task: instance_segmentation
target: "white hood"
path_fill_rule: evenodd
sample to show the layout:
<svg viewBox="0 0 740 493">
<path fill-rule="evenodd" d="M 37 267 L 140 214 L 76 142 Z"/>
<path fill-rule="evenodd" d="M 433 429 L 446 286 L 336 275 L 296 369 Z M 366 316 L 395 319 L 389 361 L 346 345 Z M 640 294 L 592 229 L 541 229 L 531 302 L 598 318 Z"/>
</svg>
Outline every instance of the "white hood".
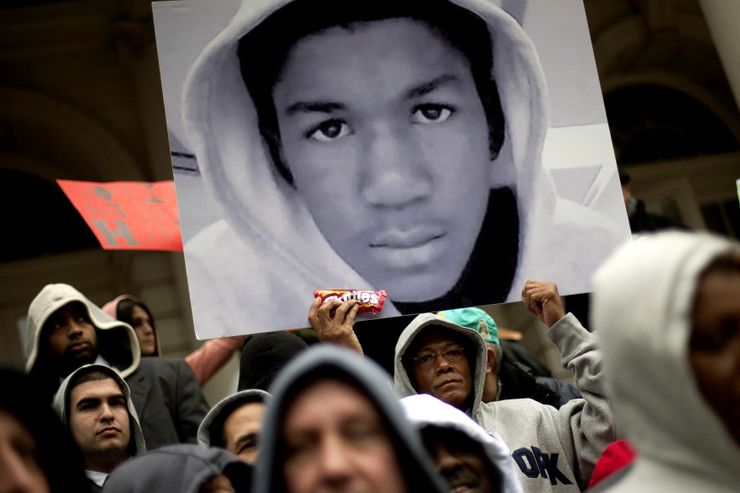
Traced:
<svg viewBox="0 0 740 493">
<path fill-rule="evenodd" d="M 640 237 L 619 249 L 595 274 L 591 318 L 602 348 L 607 390 L 617 420 L 639 452 L 638 466 L 670 470 L 666 478 L 684 486 L 668 488 L 674 491 L 690 491 L 687 481 L 678 481 L 676 474 L 683 474 L 701 483 L 700 491 L 732 491 L 740 485 L 740 449 L 733 441 L 717 416 L 702 397 L 688 359 L 688 345 L 693 307 L 698 277 L 713 259 L 730 252 L 740 252 L 740 246 L 725 239 L 704 234 L 671 232 Z M 728 489 L 713 489 L 717 484 L 734 485 Z"/>
<path fill-rule="evenodd" d="M 482 445 L 491 464 L 502 473 L 502 493 L 519 493 L 523 490 L 515 471 L 509 448 L 497 434 L 487 432 L 461 411 L 429 395 L 421 394 L 404 397 L 400 400 L 408 418 L 418 429 L 422 430 L 427 426 L 433 426 L 452 429 L 464 434 Z"/>
<path fill-rule="evenodd" d="M 195 238 L 185 249 L 196 325 L 208 327 L 209 337 L 244 333 L 243 321 L 247 313 L 255 331 L 291 327 L 303 322 L 315 288 L 381 289 L 385 286 L 371 286 L 334 251 L 313 221 L 311 214 L 295 190 L 277 173 L 259 131 L 255 108 L 242 80 L 237 52 L 239 39 L 289 1 L 283 0 L 245 0 L 229 24 L 211 41 L 197 59 L 184 84 L 182 123 L 206 183 L 225 211 L 225 217 Z M 613 243 L 613 235 L 597 231 L 584 236 L 584 227 L 603 227 L 602 218 L 580 206 L 556 200 L 550 176 L 542 170 L 541 156 L 548 125 L 548 99 L 545 78 L 532 42 L 515 18 L 490 0 L 452 0 L 456 4 L 475 13 L 486 21 L 492 38 L 494 65 L 492 77 L 496 80 L 506 123 L 504 144 L 497 158 L 490 163 L 493 186 L 510 186 L 517 197 L 519 220 L 519 264 L 507 299 L 517 299 L 527 277 L 537 276 L 556 279 L 563 288 L 573 285 L 583 288 L 581 281 L 596 267 L 576 253 L 588 247 L 596 262 L 605 256 Z M 216 292 L 222 283 L 232 292 L 243 293 L 238 302 Z M 286 300 L 283 309 L 262 315 L 266 307 L 277 307 L 278 300 Z M 386 303 L 383 316 L 399 314 L 391 302 Z M 575 213 L 580 223 L 572 222 Z"/>
</svg>

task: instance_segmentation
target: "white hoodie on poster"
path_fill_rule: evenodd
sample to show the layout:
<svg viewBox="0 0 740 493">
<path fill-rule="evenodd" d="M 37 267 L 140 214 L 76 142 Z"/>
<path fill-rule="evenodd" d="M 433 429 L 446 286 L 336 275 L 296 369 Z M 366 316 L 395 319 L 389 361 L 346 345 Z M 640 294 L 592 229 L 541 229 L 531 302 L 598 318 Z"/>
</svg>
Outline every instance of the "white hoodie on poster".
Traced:
<svg viewBox="0 0 740 493">
<path fill-rule="evenodd" d="M 373 286 L 340 257 L 320 232 L 299 193 L 278 175 L 258 129 L 254 105 L 241 77 L 237 49 L 240 38 L 289 1 L 281 0 L 245 0 L 228 25 L 212 39 L 193 65 L 184 84 L 182 107 L 184 129 L 208 188 L 221 205 L 225 217 L 204 229 L 184 246 L 194 320 L 199 337 L 214 337 L 306 326 L 306 310 L 313 298 L 313 290 L 334 288 L 383 289 L 387 286 Z M 492 75 L 497 83 L 506 120 L 504 145 L 491 167 L 492 183 L 515 190 L 520 222 L 519 263 L 507 298 L 516 298 L 527 277 L 557 279 L 564 292 L 586 291 L 588 278 L 596 266 L 627 233 L 626 223 L 617 225 L 595 211 L 556 196 L 550 175 L 542 171 L 541 156 L 548 128 L 548 97 L 543 72 L 532 42 L 515 18 L 489 0 L 454 0 L 456 4 L 475 13 L 486 21 L 491 34 L 495 61 Z M 391 292 L 382 315 L 398 315 Z M 199 200 L 181 196 L 178 200 Z"/>
<path fill-rule="evenodd" d="M 616 252 L 595 274 L 591 319 L 603 348 L 608 348 L 603 357 L 606 390 L 618 422 L 637 452 L 637 458 L 629 471 L 607 491 L 618 493 L 635 493 L 664 491 L 674 493 L 726 493 L 740 491 L 740 448 L 702 396 L 689 363 L 688 348 L 694 299 L 699 275 L 715 258 L 731 253 L 740 254 L 740 245 L 723 238 L 702 234 L 671 232 L 639 237 Z"/>
</svg>

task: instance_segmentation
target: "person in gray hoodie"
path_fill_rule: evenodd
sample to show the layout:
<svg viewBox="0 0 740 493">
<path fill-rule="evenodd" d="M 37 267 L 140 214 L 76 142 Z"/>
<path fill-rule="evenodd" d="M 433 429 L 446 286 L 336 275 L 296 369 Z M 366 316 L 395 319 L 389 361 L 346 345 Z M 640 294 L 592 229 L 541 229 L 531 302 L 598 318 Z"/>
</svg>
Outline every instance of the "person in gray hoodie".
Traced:
<svg viewBox="0 0 740 493">
<path fill-rule="evenodd" d="M 259 451 L 259 440 L 265 408 L 271 394 L 259 389 L 246 389 L 227 396 L 216 404 L 208 413 L 199 427 L 198 432 L 198 443 L 202 445 L 219 447 L 230 451 L 246 462 L 251 464 L 255 462 Z"/>
<path fill-rule="evenodd" d="M 740 244 L 718 236 L 680 232 L 669 232 L 642 236 L 620 248 L 594 275 L 591 320 L 605 350 L 603 359 L 606 388 L 616 416 L 638 456 L 632 466 L 622 472 L 619 480 L 608 478 L 600 488 L 615 493 L 629 492 L 716 493 L 737 492 L 740 485 Z"/>
<path fill-rule="evenodd" d="M 249 493 L 253 468 L 228 451 L 218 448 L 192 444 L 178 444 L 163 447 L 139 456 L 125 463 L 110 476 L 103 489 L 103 493 Z"/>
<path fill-rule="evenodd" d="M 364 491 L 382 493 L 421 491 L 428 493 L 447 491 L 444 482 L 435 470 L 422 445 L 419 435 L 409 423 L 392 389 L 387 374 L 375 364 L 343 348 L 321 345 L 305 351 L 285 368 L 271 388 L 272 398 L 269 402 L 263 426 L 261 451 L 257 462 L 254 489 L 255 493 L 290 493 L 330 491 Z"/>
<path fill-rule="evenodd" d="M 462 410 L 487 431 L 498 433 L 511 450 L 525 493 L 577 491 L 587 485 L 593 467 L 604 448 L 617 438 L 616 427 L 602 388 L 600 372 L 601 355 L 592 336 L 571 313 L 561 316 L 555 308 L 553 297 L 557 294 L 549 283 L 527 282 L 524 294 L 525 304 L 549 326 L 548 335 L 561 351 L 563 366 L 575 371 L 575 383 L 583 395 L 583 399 L 573 399 L 559 409 L 528 399 L 515 399 L 482 403 L 487 357 L 485 343 L 478 332 L 455 324 L 444 318 L 428 313 L 417 316 L 400 335 L 395 350 L 394 383 L 396 391 L 402 396 L 424 393 L 430 394 Z"/>
<path fill-rule="evenodd" d="M 54 398 L 53 405 L 61 420 L 69 429 L 75 441 L 83 452 L 87 476 L 91 484 L 92 491 L 100 491 L 109 474 L 117 467 L 131 457 L 141 454 L 146 450 L 144 438 L 131 398 L 129 387 L 115 369 L 102 365 L 93 364 L 82 366 L 73 372 L 63 381 Z"/>
<path fill-rule="evenodd" d="M 147 446 L 153 448 L 172 443 L 195 442 L 197 428 L 208 410 L 208 406 L 200 390 L 200 386 L 191 369 L 181 358 L 141 358 L 138 341 L 133 328 L 126 323 L 113 319 L 72 286 L 65 284 L 49 284 L 44 287 L 30 304 L 27 318 L 26 371 L 39 382 L 50 401 L 64 378 L 83 364 L 98 363 L 115 368 L 131 388 L 131 398 L 138 413 Z"/>
</svg>

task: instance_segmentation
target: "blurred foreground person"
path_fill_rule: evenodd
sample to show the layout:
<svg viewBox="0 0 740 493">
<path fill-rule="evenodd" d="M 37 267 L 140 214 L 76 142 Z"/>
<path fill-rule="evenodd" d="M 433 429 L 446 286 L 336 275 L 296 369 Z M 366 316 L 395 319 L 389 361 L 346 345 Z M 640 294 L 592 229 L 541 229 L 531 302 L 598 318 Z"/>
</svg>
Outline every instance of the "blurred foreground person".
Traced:
<svg viewBox="0 0 740 493">
<path fill-rule="evenodd" d="M 284 369 L 271 388 L 272 398 L 268 406 L 263 427 L 261 450 L 257 464 L 254 488 L 255 493 L 291 493 L 360 491 L 382 493 L 394 493 L 416 491 L 429 493 L 446 491 L 444 481 L 439 477 L 424 450 L 419 436 L 405 417 L 388 377 L 378 366 L 345 349 L 328 346 L 319 346 L 306 351 Z"/>
<path fill-rule="evenodd" d="M 702 234 L 670 232 L 641 237 L 620 248 L 595 274 L 591 318 L 603 347 L 610 348 L 603 355 L 607 391 L 616 416 L 637 453 L 635 464 L 601 483 L 600 488 L 612 492 L 737 492 L 740 485 L 740 245 L 723 238 Z"/>
<path fill-rule="evenodd" d="M 0 372 L 0 493 L 51 493 L 84 492 L 88 491 L 82 455 L 69 434 L 29 377 L 18 371 L 2 368 Z"/>
<path fill-rule="evenodd" d="M 450 492 L 503 493 L 518 493 L 522 491 L 522 487 L 514 469 L 510 451 L 501 438 L 495 433 L 489 434 L 461 411 L 429 395 L 419 394 L 403 398 L 401 402 L 409 419 L 420 431 L 425 447 L 435 463 L 439 472 L 448 482 Z"/>
<path fill-rule="evenodd" d="M 125 463 L 110 476 L 103 489 L 103 493 L 249 493 L 253 469 L 228 451 L 217 448 L 191 444 L 177 444 L 163 447 L 139 456 Z"/>
<path fill-rule="evenodd" d="M 87 475 L 93 492 L 99 492 L 112 471 L 128 459 L 145 451 L 144 437 L 130 396 L 130 391 L 126 383 L 113 368 L 93 364 L 80 367 L 67 377 L 62 383 L 54 399 L 54 407 L 83 453 Z"/>
</svg>

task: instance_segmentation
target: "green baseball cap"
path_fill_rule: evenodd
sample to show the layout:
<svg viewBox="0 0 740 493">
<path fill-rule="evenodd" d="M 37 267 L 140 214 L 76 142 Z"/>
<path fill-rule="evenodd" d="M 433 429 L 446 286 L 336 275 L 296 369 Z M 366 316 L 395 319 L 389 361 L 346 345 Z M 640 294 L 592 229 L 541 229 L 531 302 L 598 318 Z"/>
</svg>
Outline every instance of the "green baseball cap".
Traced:
<svg viewBox="0 0 740 493">
<path fill-rule="evenodd" d="M 500 345 L 499 336 L 499 331 L 496 323 L 492 317 L 482 309 L 474 307 L 465 308 L 449 310 L 438 312 L 439 316 L 445 318 L 454 323 L 463 327 L 474 330 L 479 333 L 487 344 L 491 344 Z M 479 323 L 481 319 L 485 322 L 485 327 L 481 327 Z"/>
</svg>

